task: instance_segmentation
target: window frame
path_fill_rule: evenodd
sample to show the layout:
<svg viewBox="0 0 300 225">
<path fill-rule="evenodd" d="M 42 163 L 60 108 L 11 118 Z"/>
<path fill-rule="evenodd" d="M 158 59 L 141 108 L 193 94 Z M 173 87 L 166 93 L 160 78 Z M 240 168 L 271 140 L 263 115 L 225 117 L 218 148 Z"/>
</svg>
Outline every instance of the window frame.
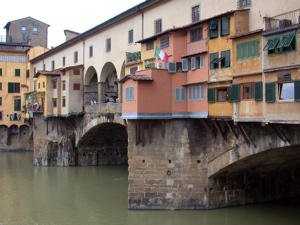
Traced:
<svg viewBox="0 0 300 225">
<path fill-rule="evenodd" d="M 214 21 L 210 21 L 209 26 L 209 33 L 210 39 L 218 38 L 219 36 L 218 32 L 219 22 L 218 20 L 212 20 Z"/>
<path fill-rule="evenodd" d="M 32 34 L 34 35 L 38 35 L 38 27 L 32 27 Z"/>
<path fill-rule="evenodd" d="M 245 83 L 241 84 L 241 100 L 244 101 L 254 101 L 255 99 L 255 86 L 254 82 L 248 82 L 250 83 Z M 246 88 L 249 88 L 249 93 L 246 93 Z M 245 96 L 248 94 L 250 96 Z"/>
<path fill-rule="evenodd" d="M 106 52 L 110 52 L 111 50 L 111 38 L 107 38 L 106 41 L 106 49 L 105 47 L 106 51 Z"/>
<path fill-rule="evenodd" d="M 186 89 L 181 87 L 177 87 L 176 89 L 175 87 L 174 100 L 176 102 L 186 102 Z"/>
<path fill-rule="evenodd" d="M 66 96 L 63 96 L 62 99 L 62 107 L 66 107 Z"/>
<path fill-rule="evenodd" d="M 126 87 L 125 90 L 126 91 L 125 96 L 125 100 L 128 101 L 134 101 L 134 87 L 132 86 L 128 86 L 130 87 Z"/>
<path fill-rule="evenodd" d="M 80 90 L 80 83 L 74 83 L 73 86 L 73 90 Z"/>
<path fill-rule="evenodd" d="M 160 17 L 158 20 L 157 18 L 154 22 L 154 33 L 155 35 L 161 33 L 162 31 L 162 20 Z"/>
<path fill-rule="evenodd" d="M 190 32 L 190 42 L 193 43 L 191 42 L 196 42 L 202 40 L 203 38 L 203 27 L 197 27 L 199 28 L 191 29 Z"/>
<path fill-rule="evenodd" d="M 52 104 L 53 108 L 56 108 L 57 106 L 57 98 L 52 98 Z"/>
<path fill-rule="evenodd" d="M 228 87 L 216 87 L 215 90 L 215 99 L 216 97 L 215 102 L 223 103 L 221 102 L 229 102 Z M 221 97 L 220 94 L 222 92 L 226 92 L 224 98 L 219 98 Z"/>
<path fill-rule="evenodd" d="M 146 50 L 148 51 L 154 49 L 154 42 L 153 41 L 149 41 L 147 42 L 146 43 Z"/>
<path fill-rule="evenodd" d="M 277 91 L 276 100 L 279 102 L 294 102 L 295 98 L 295 84 L 293 80 L 289 81 L 281 82 L 277 82 L 277 86 L 276 91 Z M 292 98 L 288 98 L 286 99 L 282 98 L 283 93 L 284 95 L 283 91 L 288 92 L 288 94 L 292 94 Z M 293 86 L 291 90 L 291 87 L 283 87 L 287 85 L 287 84 L 291 84 Z M 287 94 L 286 92 L 285 94 Z"/>
<path fill-rule="evenodd" d="M 196 22 L 200 20 L 200 5 L 196 5 L 192 7 L 191 8 L 191 19 L 192 23 Z"/>
<path fill-rule="evenodd" d="M 267 39 L 267 43 L 265 45 L 263 49 L 263 51 L 268 51 L 268 55 L 276 54 L 280 54 L 285 52 L 296 51 L 297 49 L 296 32 L 290 32 L 284 34 L 271 37 Z"/>
<path fill-rule="evenodd" d="M 132 29 L 131 28 L 128 32 L 128 44 L 133 44 L 134 40 L 134 30 Z"/>
<path fill-rule="evenodd" d="M 224 50 L 226 51 L 221 51 L 221 59 L 220 57 L 221 61 L 220 59 L 221 63 L 221 68 L 227 68 L 231 66 L 231 62 L 230 64 L 231 58 L 231 51 L 229 50 Z"/>
<path fill-rule="evenodd" d="M 225 18 L 221 18 L 220 21 L 220 36 L 225 36 L 230 35 L 230 17 L 223 17 Z"/>
<path fill-rule="evenodd" d="M 260 43 L 259 39 L 255 39 L 257 40 L 254 40 L 237 44 L 236 47 L 236 51 L 237 61 L 239 61 L 251 59 L 260 57 Z"/>
<path fill-rule="evenodd" d="M 163 37 L 165 38 L 161 38 L 160 41 L 160 48 L 163 49 L 170 47 L 169 46 L 169 37 Z"/>
<path fill-rule="evenodd" d="M 93 45 L 89 46 L 89 58 L 92 58 L 93 56 Z"/>
<path fill-rule="evenodd" d="M 78 63 L 78 51 L 75 51 L 74 54 L 74 63 Z"/>
<path fill-rule="evenodd" d="M 205 90 L 205 86 L 203 85 L 198 85 L 196 86 L 191 86 L 188 88 L 189 100 L 190 101 L 201 101 L 205 100 L 204 92 Z"/>
</svg>

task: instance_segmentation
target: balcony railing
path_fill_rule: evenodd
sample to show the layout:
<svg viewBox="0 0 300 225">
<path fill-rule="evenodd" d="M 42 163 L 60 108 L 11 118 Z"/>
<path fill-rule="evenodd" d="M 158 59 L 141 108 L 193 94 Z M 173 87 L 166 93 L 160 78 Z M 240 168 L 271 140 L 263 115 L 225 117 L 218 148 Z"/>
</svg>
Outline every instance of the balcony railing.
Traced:
<svg viewBox="0 0 300 225">
<path fill-rule="evenodd" d="M 12 37 L 10 36 L 4 35 L 0 35 L 0 43 L 11 43 L 12 41 Z"/>
<path fill-rule="evenodd" d="M 282 14 L 272 17 L 265 17 L 265 30 L 266 32 L 276 30 L 282 29 L 298 25 L 300 26 L 300 11 L 299 9 L 286 13 Z"/>
</svg>

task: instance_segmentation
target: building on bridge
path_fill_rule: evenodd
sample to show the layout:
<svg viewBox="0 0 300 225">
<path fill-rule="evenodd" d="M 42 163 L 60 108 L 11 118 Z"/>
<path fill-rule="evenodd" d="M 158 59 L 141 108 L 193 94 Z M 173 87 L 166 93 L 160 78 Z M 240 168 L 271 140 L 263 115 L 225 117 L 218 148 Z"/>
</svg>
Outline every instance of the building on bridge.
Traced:
<svg viewBox="0 0 300 225">
<path fill-rule="evenodd" d="M 289 19 L 288 15 L 296 8 L 295 15 L 299 15 L 300 2 L 295 0 L 283 5 L 280 1 L 238 0 L 227 0 L 217 7 L 218 0 L 203 1 L 161 0 L 146 1 L 79 35 L 31 60 L 29 76 L 32 81 L 28 95 L 40 101 L 44 107 L 32 111 L 31 123 L 34 130 L 34 165 L 53 166 L 122 164 L 128 162 L 129 178 L 129 209 L 207 209 L 291 197 L 299 195 L 298 184 L 299 172 L 299 126 L 298 100 L 299 60 L 299 20 Z M 169 56 L 163 60 L 154 57 L 157 46 Z M 73 90 L 79 81 L 81 90 Z M 285 113 L 288 106 L 289 114 Z M 79 69 L 78 75 L 74 74 Z"/>
</svg>

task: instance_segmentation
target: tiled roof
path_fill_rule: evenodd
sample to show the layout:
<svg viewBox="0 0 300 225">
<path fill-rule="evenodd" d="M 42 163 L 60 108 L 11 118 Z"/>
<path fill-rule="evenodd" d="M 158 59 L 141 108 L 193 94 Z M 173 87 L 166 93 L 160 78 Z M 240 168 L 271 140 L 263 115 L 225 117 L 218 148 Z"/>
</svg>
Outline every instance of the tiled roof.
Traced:
<svg viewBox="0 0 300 225">
<path fill-rule="evenodd" d="M 135 81 L 151 81 L 155 80 L 151 77 L 147 75 L 127 75 L 118 82 L 120 83 L 124 83 L 126 80 L 131 79 Z"/>
<path fill-rule="evenodd" d="M 34 76 L 34 77 L 38 77 L 39 75 L 54 76 L 60 76 L 61 74 L 61 72 L 59 71 L 38 71 Z"/>
<path fill-rule="evenodd" d="M 249 35 L 262 32 L 263 29 L 258 29 L 256 30 L 247 32 L 241 33 L 236 34 L 228 38 L 229 39 L 233 39 Z"/>
</svg>

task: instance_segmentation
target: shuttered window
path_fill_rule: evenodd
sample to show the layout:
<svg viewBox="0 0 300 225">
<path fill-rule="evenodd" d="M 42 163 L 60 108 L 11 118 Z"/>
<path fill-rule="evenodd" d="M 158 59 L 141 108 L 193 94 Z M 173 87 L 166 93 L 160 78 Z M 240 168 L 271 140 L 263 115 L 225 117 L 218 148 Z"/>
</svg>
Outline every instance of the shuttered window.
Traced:
<svg viewBox="0 0 300 225">
<path fill-rule="evenodd" d="M 208 103 L 214 103 L 215 101 L 215 88 L 208 88 Z"/>
<path fill-rule="evenodd" d="M 196 57 L 192 57 L 191 60 L 191 70 L 196 70 L 197 66 L 196 65 Z"/>
<path fill-rule="evenodd" d="M 299 102 L 300 100 L 300 80 L 295 80 L 294 83 L 294 87 L 295 95 L 294 93 L 295 99 L 295 101 Z"/>
<path fill-rule="evenodd" d="M 256 40 L 248 42 L 238 44 L 237 47 L 237 60 L 243 60 L 255 58 L 260 56 L 259 41 L 260 40 Z"/>
<path fill-rule="evenodd" d="M 16 111 L 20 111 L 21 109 L 21 99 L 14 99 L 14 110 Z"/>
<path fill-rule="evenodd" d="M 188 71 L 188 59 L 182 59 L 182 71 Z"/>
<path fill-rule="evenodd" d="M 29 69 L 27 69 L 26 74 L 26 78 L 30 78 L 29 77 L 30 72 Z"/>
<path fill-rule="evenodd" d="M 221 54 L 221 58 L 223 58 L 221 61 L 221 68 L 231 67 L 230 66 L 230 50 L 225 50 L 227 51 L 222 51 Z"/>
<path fill-rule="evenodd" d="M 9 81 L 8 86 L 8 93 L 20 93 L 20 83 L 10 83 Z"/>
<path fill-rule="evenodd" d="M 221 36 L 229 35 L 230 33 L 230 18 L 228 17 L 226 18 L 222 18 L 221 21 Z"/>
<path fill-rule="evenodd" d="M 258 82 L 254 82 L 254 93 L 255 101 L 262 101 L 262 82 L 260 81 Z"/>
<path fill-rule="evenodd" d="M 175 102 L 185 102 L 186 100 L 186 93 L 185 88 L 175 88 Z"/>
<path fill-rule="evenodd" d="M 0 68 L 0 76 L 2 76 L 2 68 Z"/>
<path fill-rule="evenodd" d="M 211 53 L 210 56 L 210 69 L 217 69 L 219 68 L 218 64 L 219 60 L 218 62 L 218 57 L 219 53 L 217 52 L 213 53 Z"/>
<path fill-rule="evenodd" d="M 126 101 L 133 101 L 134 99 L 134 87 L 126 87 Z"/>
<path fill-rule="evenodd" d="M 176 73 L 176 67 L 177 69 L 176 64 L 176 62 L 169 62 L 168 65 L 168 72 L 171 73 Z"/>
<path fill-rule="evenodd" d="M 219 37 L 218 36 L 218 21 L 211 21 L 209 25 L 209 34 L 211 39 Z"/>
<path fill-rule="evenodd" d="M 275 83 L 273 82 L 267 82 L 269 83 L 265 83 L 266 101 L 267 103 L 271 103 L 275 102 Z"/>
<path fill-rule="evenodd" d="M 202 84 L 201 86 L 197 86 L 189 87 L 189 100 L 191 101 L 200 100 L 204 100 L 204 87 Z"/>
<path fill-rule="evenodd" d="M 161 49 L 163 49 L 169 47 L 169 37 L 165 37 L 167 38 L 162 38 L 160 41 L 160 45 Z"/>
<path fill-rule="evenodd" d="M 231 102 L 239 102 L 240 100 L 240 84 L 232 84 L 231 89 Z"/>
<path fill-rule="evenodd" d="M 20 69 L 15 69 L 15 76 L 19 77 L 20 75 Z"/>
</svg>

